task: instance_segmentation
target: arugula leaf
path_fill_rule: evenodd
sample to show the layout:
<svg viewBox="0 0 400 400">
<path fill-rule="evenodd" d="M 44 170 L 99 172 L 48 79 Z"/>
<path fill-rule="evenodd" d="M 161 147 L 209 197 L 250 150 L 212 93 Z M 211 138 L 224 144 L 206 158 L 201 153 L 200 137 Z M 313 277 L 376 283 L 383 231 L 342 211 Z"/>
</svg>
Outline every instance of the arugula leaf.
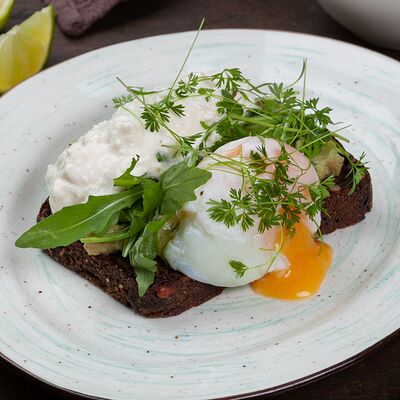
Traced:
<svg viewBox="0 0 400 400">
<path fill-rule="evenodd" d="M 138 267 L 135 268 L 136 277 L 137 285 L 138 283 L 138 288 L 139 296 L 142 297 L 146 292 L 149 287 L 153 284 L 155 276 L 156 267 L 156 263 L 154 261 L 154 271 L 150 271 L 146 269 Z"/>
<path fill-rule="evenodd" d="M 160 183 L 149 179 L 145 179 L 142 184 L 143 190 L 143 210 L 140 215 L 146 217 L 154 213 L 159 206 L 161 202 L 162 198 L 162 194 L 161 187 Z"/>
<path fill-rule="evenodd" d="M 169 215 L 162 218 L 163 219 L 150 221 L 145 227 L 141 236 L 136 241 L 129 253 L 130 262 L 135 267 L 136 279 L 138 286 L 140 298 L 144 295 L 148 288 L 154 281 L 154 275 L 157 270 L 157 263 L 153 260 L 157 257 L 158 241 L 158 232 L 165 224 L 169 218 Z"/>
<path fill-rule="evenodd" d="M 142 184 L 143 190 L 142 198 L 143 200 L 143 208 L 140 212 L 132 206 L 131 209 L 117 213 L 117 217 L 122 214 L 123 220 L 129 219 L 131 225 L 113 233 L 108 233 L 106 230 L 99 235 L 82 238 L 80 240 L 84 243 L 99 243 L 128 239 L 133 239 L 125 243 L 123 250 L 123 256 L 127 256 L 131 247 L 139 232 L 145 227 L 148 216 L 153 216 L 161 201 L 161 191 L 160 184 L 150 179 L 145 179 Z M 118 221 L 118 217 L 114 223 L 115 225 Z"/>
<path fill-rule="evenodd" d="M 126 236 L 123 246 L 122 255 L 126 257 L 131 254 L 133 245 L 135 244 L 138 234 L 143 230 L 146 225 L 146 221 L 153 218 L 160 205 L 162 196 L 160 184 L 149 179 L 144 180 L 142 185 L 143 189 L 143 206 L 142 210 L 134 209 L 130 211 L 131 228 Z"/>
<path fill-rule="evenodd" d="M 126 191 L 114 194 L 102 196 L 89 196 L 87 203 L 65 207 L 59 211 L 41 221 L 26 232 L 15 242 L 16 246 L 24 248 L 28 247 L 45 249 L 68 245 L 86 236 L 90 233 L 100 233 L 108 224 L 110 219 L 117 212 L 124 208 L 129 207 L 142 196 L 142 189 L 138 187 Z"/>
<path fill-rule="evenodd" d="M 119 221 L 120 211 L 119 209 L 118 211 L 114 212 L 114 213 L 109 219 L 107 223 L 101 231 L 97 232 L 98 235 L 103 235 L 107 233 L 109 233 L 108 232 L 112 226 L 117 225 Z"/>
<path fill-rule="evenodd" d="M 161 206 L 161 214 L 171 214 L 181 209 L 185 202 L 195 200 L 196 196 L 194 190 L 205 183 L 211 178 L 212 174 L 208 171 L 193 167 L 189 167 L 185 160 L 172 166 L 161 175 L 160 182 L 163 195 Z"/>
<path fill-rule="evenodd" d="M 151 221 L 147 223 L 141 235 L 138 239 L 133 247 L 133 253 L 138 255 L 143 258 L 154 259 L 157 255 L 157 233 L 162 227 L 166 221 L 164 217 L 163 219 Z M 144 263 L 143 267 L 147 267 Z"/>
<path fill-rule="evenodd" d="M 111 232 L 106 232 L 97 236 L 91 236 L 82 238 L 79 240 L 83 243 L 102 243 L 122 240 L 130 238 L 136 238 L 139 232 L 144 228 L 145 224 L 145 220 L 140 216 L 136 216 L 132 219 L 130 227 L 129 225 L 120 230 L 116 232 L 110 233 Z M 126 254 L 123 256 L 127 256 L 127 251 Z"/>
<path fill-rule="evenodd" d="M 128 236 L 124 241 L 122 251 L 122 256 L 125 257 L 129 257 L 130 252 L 135 242 L 140 231 L 144 228 L 145 224 L 145 221 L 141 224 L 139 224 L 135 221 L 136 222 L 132 222 L 131 228 L 134 229 L 134 226 L 139 228 L 136 230 L 135 228 L 135 232 Z"/>
<path fill-rule="evenodd" d="M 122 240 L 130 236 L 129 228 L 128 226 L 114 232 L 105 232 L 105 233 L 98 236 L 91 236 L 82 238 L 79 240 L 83 243 L 105 243 L 109 242 Z"/>
<path fill-rule="evenodd" d="M 130 165 L 122 175 L 117 178 L 114 179 L 114 186 L 129 188 L 133 187 L 139 184 L 143 181 L 143 178 L 141 177 L 131 175 L 131 173 L 134 168 L 139 160 L 139 155 L 136 155 L 136 159 L 134 156 Z"/>
</svg>

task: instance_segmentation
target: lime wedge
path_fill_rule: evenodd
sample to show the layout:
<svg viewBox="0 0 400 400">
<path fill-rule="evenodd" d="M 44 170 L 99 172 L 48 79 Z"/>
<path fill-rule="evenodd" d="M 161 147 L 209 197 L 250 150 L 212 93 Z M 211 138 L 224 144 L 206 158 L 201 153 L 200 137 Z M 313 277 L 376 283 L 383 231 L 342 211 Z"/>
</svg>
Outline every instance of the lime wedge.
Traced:
<svg viewBox="0 0 400 400">
<path fill-rule="evenodd" d="M 0 0 L 0 30 L 2 29 L 8 20 L 10 14 L 14 4 L 14 0 Z"/>
<path fill-rule="evenodd" d="M 14 27 L 5 34 L 0 35 L 0 93 L 3 93 L 12 88 L 22 81 L 39 72 L 43 67 L 48 57 L 54 32 L 54 27 L 55 13 L 52 5 L 51 5 L 35 13 L 21 24 Z"/>
</svg>

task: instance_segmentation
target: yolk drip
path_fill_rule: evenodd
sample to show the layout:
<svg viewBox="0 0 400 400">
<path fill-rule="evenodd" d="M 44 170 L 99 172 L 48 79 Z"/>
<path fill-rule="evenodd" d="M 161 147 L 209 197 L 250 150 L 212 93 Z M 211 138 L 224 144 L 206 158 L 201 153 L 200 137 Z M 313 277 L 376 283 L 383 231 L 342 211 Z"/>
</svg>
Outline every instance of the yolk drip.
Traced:
<svg viewBox="0 0 400 400">
<path fill-rule="evenodd" d="M 327 244 L 314 239 L 311 232 L 303 221 L 301 221 L 295 225 L 295 235 L 291 236 L 288 232 L 284 232 L 281 252 L 286 258 L 289 264 L 287 269 L 267 273 L 264 277 L 252 283 L 251 286 L 255 292 L 264 296 L 280 299 L 293 300 L 306 298 L 314 295 L 318 291 L 332 260 L 332 248 Z M 281 239 L 281 234 L 277 233 L 279 238 L 278 245 Z"/>
</svg>

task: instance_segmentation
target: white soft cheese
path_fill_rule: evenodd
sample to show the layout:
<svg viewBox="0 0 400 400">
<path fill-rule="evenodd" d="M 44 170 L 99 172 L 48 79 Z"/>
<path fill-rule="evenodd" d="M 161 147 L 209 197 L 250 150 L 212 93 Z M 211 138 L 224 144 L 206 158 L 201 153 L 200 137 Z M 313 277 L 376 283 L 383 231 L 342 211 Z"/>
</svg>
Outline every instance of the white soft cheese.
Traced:
<svg viewBox="0 0 400 400">
<path fill-rule="evenodd" d="M 176 147 L 176 142 L 171 135 L 163 128 L 158 132 L 151 132 L 145 129 L 144 122 L 140 117 L 143 107 L 139 101 L 133 101 L 126 106 L 130 111 L 120 109 L 115 112 L 111 119 L 98 124 L 63 151 L 54 164 L 48 166 L 46 177 L 51 209 L 55 212 L 66 206 L 86 202 L 89 195 L 104 195 L 119 191 L 113 184 L 113 179 L 122 174 L 129 166 L 133 157 L 139 154 L 140 158 L 133 172 L 134 175 L 147 174 L 156 178 L 172 164 L 157 161 L 157 152 L 167 156 L 172 156 Z M 203 131 L 199 121 L 212 123 L 220 119 L 214 99 L 207 101 L 202 96 L 185 98 L 179 102 L 185 106 L 184 111 L 185 115 L 181 118 L 171 113 L 168 127 L 181 136 L 190 136 Z M 150 103 L 159 101 L 166 93 L 154 95 L 151 99 L 145 99 Z M 215 137 L 208 140 L 209 145 L 213 143 Z"/>
</svg>

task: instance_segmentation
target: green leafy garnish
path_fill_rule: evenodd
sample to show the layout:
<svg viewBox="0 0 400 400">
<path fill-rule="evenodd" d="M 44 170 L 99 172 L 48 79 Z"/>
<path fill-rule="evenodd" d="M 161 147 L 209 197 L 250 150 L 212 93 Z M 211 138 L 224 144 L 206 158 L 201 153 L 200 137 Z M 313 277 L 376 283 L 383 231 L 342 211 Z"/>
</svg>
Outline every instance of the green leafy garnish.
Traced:
<svg viewBox="0 0 400 400">
<path fill-rule="evenodd" d="M 120 176 L 114 179 L 114 186 L 119 186 L 127 188 L 133 187 L 137 185 L 143 181 L 143 178 L 141 177 L 131 175 L 132 170 L 134 169 L 136 165 L 139 160 L 139 156 L 136 156 L 136 158 L 133 158 L 131 164 L 125 172 Z"/>
<path fill-rule="evenodd" d="M 224 165 L 224 167 L 233 168 L 243 177 L 243 190 L 230 189 L 229 199 L 209 200 L 210 207 L 208 210 L 210 217 L 216 221 L 224 223 L 228 227 L 239 224 L 244 232 L 254 225 L 256 216 L 258 221 L 257 230 L 261 233 L 274 226 L 280 226 L 290 231 L 299 220 L 302 211 L 313 221 L 318 212 L 322 210 L 324 201 L 329 195 L 328 189 L 333 186 L 335 179 L 331 176 L 318 184 L 310 185 L 301 184 L 297 181 L 300 177 L 290 178 L 288 172 L 290 165 L 296 165 L 283 145 L 280 154 L 277 158 L 269 158 L 264 145 L 260 145 L 256 152 L 252 152 L 249 159 L 240 161 L 234 160 L 219 161 L 214 165 Z M 272 168 L 274 173 L 265 178 L 265 171 Z M 294 185 L 298 186 L 298 190 L 293 190 Z"/>
<path fill-rule="evenodd" d="M 350 195 L 354 193 L 358 185 L 364 176 L 368 169 L 369 168 L 365 165 L 368 164 L 364 161 L 363 161 L 366 155 L 364 151 L 362 153 L 357 161 L 352 160 L 347 154 L 347 156 L 350 166 L 350 170 L 348 176 L 352 177 L 352 184 L 351 188 L 349 192 Z"/>
<path fill-rule="evenodd" d="M 194 192 L 195 189 L 208 181 L 211 177 L 211 173 L 202 169 L 194 168 L 188 168 L 186 162 L 184 161 L 174 165 L 161 175 L 160 182 L 163 195 L 161 207 L 161 214 L 170 214 L 180 210 L 185 203 L 196 199 Z"/>
<path fill-rule="evenodd" d="M 175 91 L 176 95 L 182 98 L 186 97 L 194 93 L 195 93 L 199 83 L 199 76 L 193 73 L 189 73 L 187 81 L 181 80 L 178 83 L 178 85 Z"/>
<path fill-rule="evenodd" d="M 112 100 L 114 104 L 114 108 L 119 109 L 117 108 L 123 107 L 127 104 L 133 101 L 134 98 L 132 94 L 127 94 L 129 95 L 121 95 L 123 96 L 113 98 Z"/>
<path fill-rule="evenodd" d="M 136 241 L 129 254 L 130 262 L 135 268 L 136 276 L 136 280 L 138 284 L 139 295 L 143 297 L 148 287 L 154 282 L 154 275 L 157 270 L 157 264 L 155 260 L 157 254 L 158 244 L 158 240 L 157 236 L 158 232 L 170 217 L 168 216 L 160 220 L 156 220 L 148 222 L 139 238 Z"/>
<path fill-rule="evenodd" d="M 229 263 L 230 267 L 235 271 L 238 277 L 242 277 L 249 268 L 249 267 L 244 264 L 243 262 L 236 260 L 230 260 Z"/>
<path fill-rule="evenodd" d="M 142 196 L 142 188 L 138 187 L 123 192 L 104 196 L 90 196 L 86 203 L 65 207 L 59 211 L 41 221 L 26 232 L 16 241 L 16 246 L 24 248 L 28 247 L 45 249 L 68 245 L 86 236 L 90 233 L 99 233 L 105 230 L 109 225 L 111 219 L 124 208 L 128 208 Z"/>
</svg>

